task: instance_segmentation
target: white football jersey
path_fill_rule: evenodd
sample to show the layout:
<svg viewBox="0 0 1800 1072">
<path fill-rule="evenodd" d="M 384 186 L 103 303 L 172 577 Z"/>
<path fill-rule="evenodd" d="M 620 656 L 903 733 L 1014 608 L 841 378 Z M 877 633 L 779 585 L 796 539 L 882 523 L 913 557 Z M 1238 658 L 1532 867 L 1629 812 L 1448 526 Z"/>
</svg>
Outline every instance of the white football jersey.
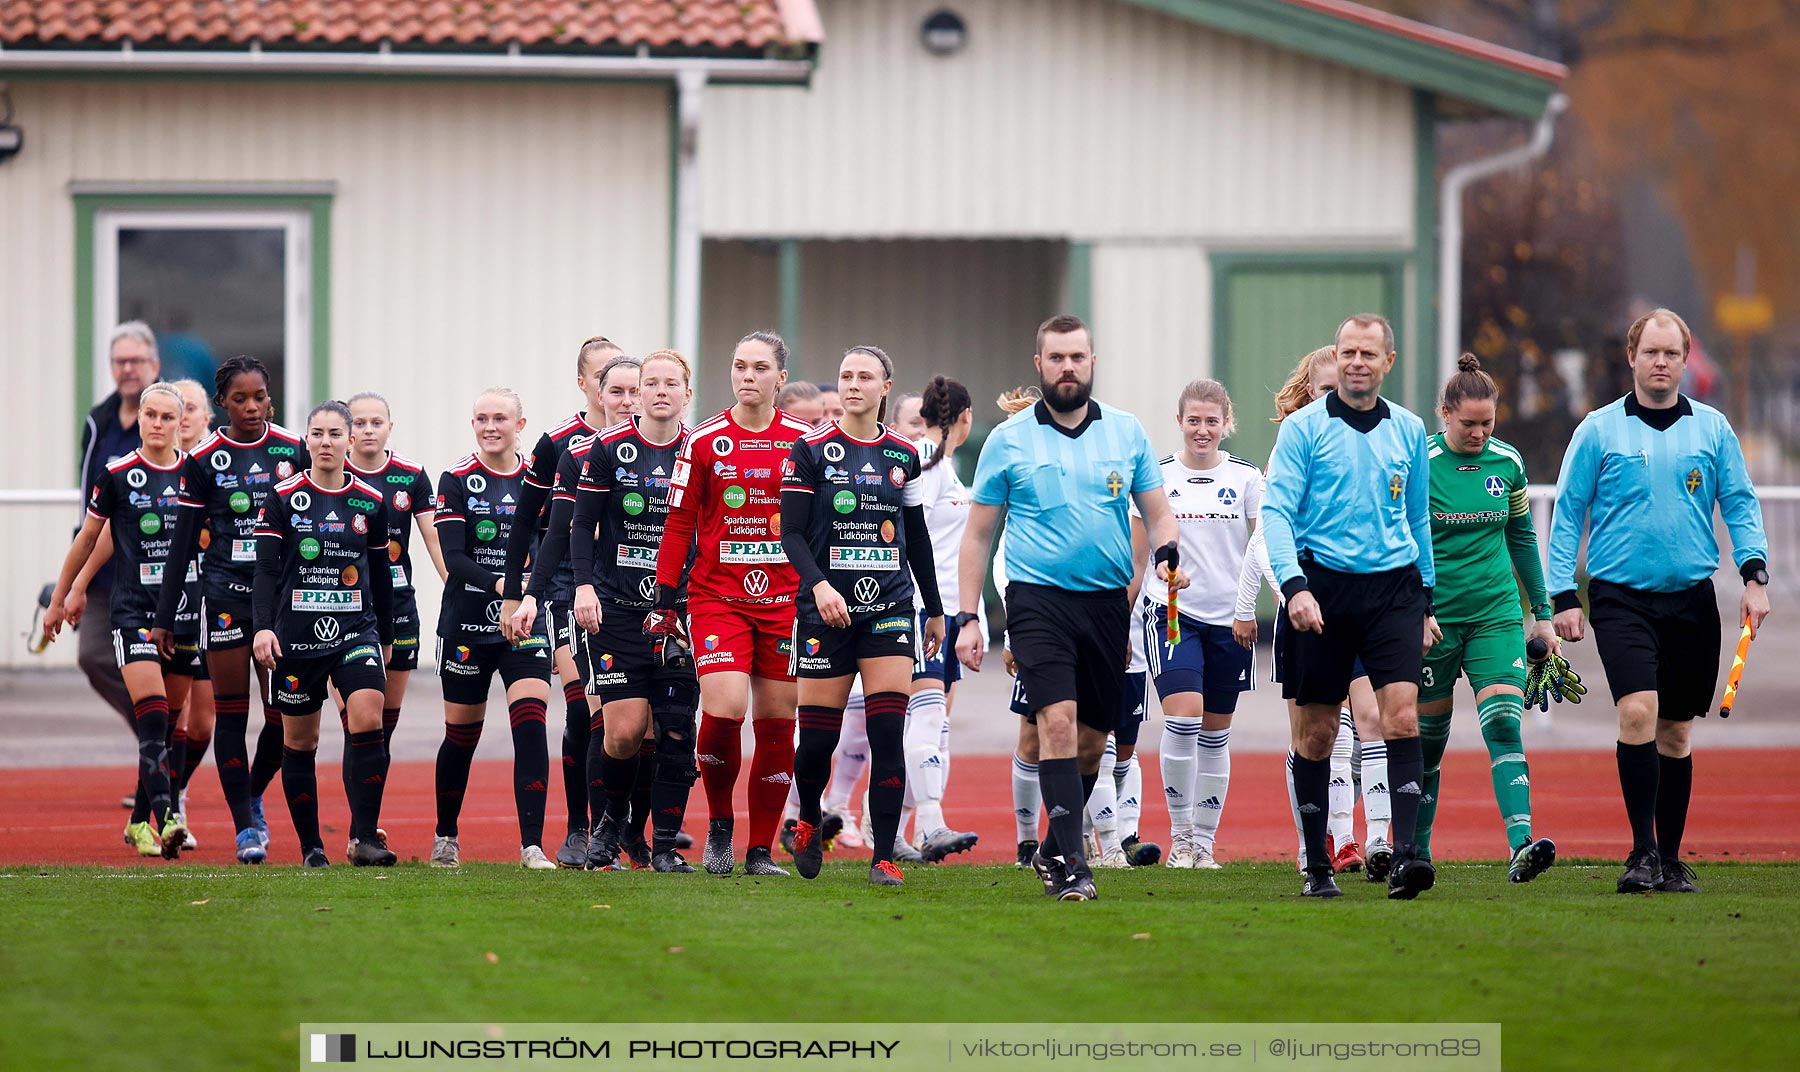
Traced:
<svg viewBox="0 0 1800 1072">
<path fill-rule="evenodd" d="M 1219 464 L 1205 470 L 1188 469 L 1175 454 L 1162 459 L 1163 489 L 1178 524 L 1181 565 L 1191 579 L 1191 586 L 1177 594 L 1181 615 L 1211 625 L 1230 626 L 1237 606 L 1240 575 L 1250 537 L 1250 522 L 1259 518 L 1264 479 L 1260 470 L 1251 463 L 1221 450 Z M 1156 606 L 1167 606 L 1167 586 L 1157 578 L 1146 562 L 1143 592 Z"/>
<path fill-rule="evenodd" d="M 972 496 L 958 475 L 953 460 L 945 459 L 931 466 L 931 459 L 939 452 L 936 443 L 926 437 L 918 441 L 923 472 L 916 482 L 922 495 L 925 520 L 928 528 L 941 600 L 947 614 L 954 615 L 959 610 L 959 555 L 972 504 Z"/>
</svg>

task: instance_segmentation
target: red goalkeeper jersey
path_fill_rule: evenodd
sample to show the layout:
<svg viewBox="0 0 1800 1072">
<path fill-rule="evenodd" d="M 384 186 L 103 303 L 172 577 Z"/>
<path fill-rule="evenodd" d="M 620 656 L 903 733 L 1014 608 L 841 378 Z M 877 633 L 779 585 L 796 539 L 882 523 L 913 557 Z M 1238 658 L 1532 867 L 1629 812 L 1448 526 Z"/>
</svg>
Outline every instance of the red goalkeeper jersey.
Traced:
<svg viewBox="0 0 1800 1072">
<path fill-rule="evenodd" d="M 738 426 L 728 410 L 697 426 L 685 441 L 671 478 L 669 511 L 658 555 L 657 580 L 660 585 L 677 586 L 687 561 L 690 538 L 698 533 L 698 551 L 689 581 L 689 598 L 710 598 L 754 604 L 792 604 L 799 583 L 787 559 L 781 543 L 780 493 L 783 466 L 796 439 L 812 426 L 777 409 L 770 427 L 755 433 Z"/>
</svg>

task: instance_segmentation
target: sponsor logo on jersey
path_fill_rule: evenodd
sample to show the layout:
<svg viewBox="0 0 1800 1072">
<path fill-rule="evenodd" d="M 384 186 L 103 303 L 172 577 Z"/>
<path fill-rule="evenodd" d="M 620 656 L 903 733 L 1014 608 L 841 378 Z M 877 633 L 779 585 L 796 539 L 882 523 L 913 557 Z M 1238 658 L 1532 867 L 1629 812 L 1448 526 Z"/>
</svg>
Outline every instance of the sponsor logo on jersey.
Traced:
<svg viewBox="0 0 1800 1072">
<path fill-rule="evenodd" d="M 215 620 L 217 628 L 222 629 L 226 629 L 231 626 L 233 619 L 232 615 L 228 613 L 222 613 L 216 616 Z"/>
<path fill-rule="evenodd" d="M 373 511 L 376 507 L 376 503 L 362 498 L 353 497 L 345 499 L 347 504 L 352 510 L 369 511 Z"/>
<path fill-rule="evenodd" d="M 904 616 L 893 616 L 880 619 L 872 626 L 872 631 L 878 634 L 900 631 L 910 631 L 913 625 L 912 619 Z"/>
<path fill-rule="evenodd" d="M 320 642 L 328 644 L 337 640 L 341 634 L 341 627 L 336 617 L 327 615 L 315 621 L 312 632 Z"/>
<path fill-rule="evenodd" d="M 135 488 L 143 488 L 147 482 L 147 474 L 141 469 L 133 468 L 126 473 L 126 481 L 129 486 Z"/>
<path fill-rule="evenodd" d="M 154 513 L 144 513 L 139 520 L 139 530 L 146 535 L 154 535 L 162 529 L 162 521 L 159 515 Z"/>
<path fill-rule="evenodd" d="M 791 654 L 793 647 L 792 638 L 783 636 L 777 641 L 777 652 L 781 654 Z"/>
<path fill-rule="evenodd" d="M 390 562 L 394 563 L 398 563 L 403 553 L 403 548 L 400 542 L 396 540 L 390 540 L 387 547 L 388 555 Z"/>
<path fill-rule="evenodd" d="M 834 494 L 832 502 L 833 507 L 839 514 L 847 514 L 852 512 L 857 508 L 858 500 L 856 493 L 847 490 L 841 490 Z"/>
<path fill-rule="evenodd" d="M 891 519 L 882 521 L 879 531 L 882 540 L 887 543 L 893 543 L 896 537 L 896 529 Z"/>
<path fill-rule="evenodd" d="M 283 444 L 273 444 L 266 447 L 266 452 L 272 456 L 286 456 L 291 457 L 295 455 L 295 447 Z"/>
<path fill-rule="evenodd" d="M 822 450 L 823 457 L 829 462 L 841 462 L 845 456 L 845 450 L 842 444 L 834 441 L 826 443 Z"/>
<path fill-rule="evenodd" d="M 784 480 L 794 475 L 794 467 L 792 459 L 788 458 L 783 460 L 781 467 L 781 474 Z"/>
<path fill-rule="evenodd" d="M 307 537 L 299 543 L 299 552 L 302 558 L 310 561 L 315 559 L 321 554 L 321 545 L 319 541 L 311 537 Z"/>
<path fill-rule="evenodd" d="M 778 511 L 771 514 L 768 522 L 770 534 L 778 539 L 781 535 L 781 516 Z"/>
<path fill-rule="evenodd" d="M 485 542 L 492 541 L 498 533 L 497 523 L 490 519 L 484 519 L 476 523 L 475 534 L 478 540 Z"/>
<path fill-rule="evenodd" d="M 758 467 L 748 468 L 743 470 L 743 477 L 747 480 L 767 480 L 773 477 L 773 472 L 772 468 Z"/>
<path fill-rule="evenodd" d="M 212 453 L 209 458 L 209 462 L 213 469 L 221 472 L 230 468 L 232 461 L 231 453 L 222 449 Z"/>
<path fill-rule="evenodd" d="M 873 577 L 865 576 L 858 579 L 853 587 L 853 595 L 859 604 L 866 606 L 873 603 L 880 596 L 880 584 Z"/>
<path fill-rule="evenodd" d="M 897 571 L 900 565 L 898 547 L 855 547 L 831 546 L 828 552 L 828 564 L 830 569 L 848 571 Z"/>
<path fill-rule="evenodd" d="M 640 579 L 638 586 L 638 592 L 641 599 L 648 602 L 654 600 L 657 594 L 657 584 L 655 574 L 651 573 Z"/>
<path fill-rule="evenodd" d="M 1124 487 L 1124 482 L 1117 470 L 1109 472 L 1105 484 L 1111 498 L 1117 498 Z"/>
<path fill-rule="evenodd" d="M 1506 495 L 1508 490 L 1505 480 L 1499 475 L 1487 477 L 1484 483 L 1485 489 L 1490 496 L 1498 498 Z"/>
<path fill-rule="evenodd" d="M 485 615 L 489 623 L 497 625 L 500 619 L 501 611 L 501 603 L 499 599 L 489 600 L 485 608 Z"/>
<path fill-rule="evenodd" d="M 851 475 L 849 471 L 837 468 L 828 464 L 825 469 L 825 476 L 828 481 L 836 483 L 847 483 Z"/>
<path fill-rule="evenodd" d="M 1481 471 L 1481 466 L 1470 464 L 1460 465 L 1456 467 L 1456 472 L 1477 472 Z"/>
<path fill-rule="evenodd" d="M 737 478 L 737 466 L 724 462 L 715 460 L 713 464 L 713 475 L 722 480 L 733 480 Z"/>
<path fill-rule="evenodd" d="M 464 480 L 465 488 L 470 492 L 478 494 L 485 491 L 487 483 L 484 477 L 479 473 L 469 473 Z"/>
<path fill-rule="evenodd" d="M 312 504 L 310 494 L 303 490 L 293 492 L 289 500 L 290 508 L 296 512 L 303 512 L 308 510 Z"/>
<path fill-rule="evenodd" d="M 353 612 L 362 610 L 362 594 L 360 589 L 308 589 L 300 588 L 291 593 L 290 606 L 292 610 L 319 613 Z"/>
<path fill-rule="evenodd" d="M 533 634 L 513 645 L 514 650 L 522 651 L 547 648 L 549 643 L 547 637 Z"/>
<path fill-rule="evenodd" d="M 154 497 L 146 493 L 134 491 L 129 493 L 127 499 L 128 503 L 132 508 L 142 510 L 153 505 L 155 501 Z M 90 499 L 90 504 L 97 505 L 99 498 L 99 491 L 97 487 Z"/>
<path fill-rule="evenodd" d="M 343 662 L 347 664 L 359 658 L 379 657 L 380 653 L 379 649 L 372 645 L 360 645 L 347 652 L 343 658 Z"/>
<path fill-rule="evenodd" d="M 768 451 L 772 449 L 772 444 L 770 440 L 757 439 L 741 441 L 740 446 L 747 451 Z"/>
<path fill-rule="evenodd" d="M 759 569 L 753 569 L 746 574 L 742 583 L 743 589 L 747 595 L 754 597 L 760 597 L 765 596 L 769 588 L 769 579 L 766 572 Z"/>
<path fill-rule="evenodd" d="M 624 442 L 619 445 L 616 451 L 616 456 L 619 461 L 629 464 L 637 459 L 639 453 L 636 444 L 629 442 Z"/>
<path fill-rule="evenodd" d="M 624 544 L 619 544 L 616 553 L 616 563 L 619 565 L 643 569 L 655 569 L 658 549 Z"/>
<path fill-rule="evenodd" d="M 722 496 L 722 500 L 727 507 L 735 510 L 743 507 L 747 501 L 747 494 L 741 486 L 734 484 L 725 489 Z"/>
<path fill-rule="evenodd" d="M 1213 478 L 1201 476 L 1187 477 L 1187 483 L 1199 485 L 1209 484 L 1213 482 Z"/>
<path fill-rule="evenodd" d="M 722 563 L 741 564 L 767 564 L 785 562 L 787 557 L 780 541 L 721 541 L 719 559 Z"/>
<path fill-rule="evenodd" d="M 808 638 L 803 647 L 804 652 L 808 655 L 816 655 L 819 651 L 821 647 L 820 641 L 816 638 Z"/>
<path fill-rule="evenodd" d="M 346 565 L 340 572 L 340 579 L 343 584 L 348 587 L 353 587 L 357 584 L 360 577 L 360 573 L 355 565 Z"/>
<path fill-rule="evenodd" d="M 704 639 L 703 643 L 707 651 L 714 651 L 717 647 L 719 642 L 719 638 L 717 634 L 709 634 Z"/>
<path fill-rule="evenodd" d="M 877 473 L 864 473 L 855 475 L 855 483 L 859 485 L 880 486 L 883 478 Z"/>
<path fill-rule="evenodd" d="M 714 455 L 726 456 L 730 454 L 734 447 L 734 442 L 728 435 L 721 435 L 714 438 L 711 445 Z"/>
<path fill-rule="evenodd" d="M 1432 516 L 1434 520 L 1446 524 L 1479 524 L 1503 522 L 1509 518 L 1507 512 L 1497 510 L 1466 513 L 1433 512 Z"/>
</svg>

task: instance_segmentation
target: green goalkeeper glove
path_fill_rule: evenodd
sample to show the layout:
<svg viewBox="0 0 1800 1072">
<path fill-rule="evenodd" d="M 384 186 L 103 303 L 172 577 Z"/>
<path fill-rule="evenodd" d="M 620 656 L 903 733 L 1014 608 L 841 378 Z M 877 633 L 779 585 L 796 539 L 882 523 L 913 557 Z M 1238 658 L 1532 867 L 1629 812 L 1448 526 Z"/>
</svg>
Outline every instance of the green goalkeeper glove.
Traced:
<svg viewBox="0 0 1800 1072">
<path fill-rule="evenodd" d="M 1550 654 L 1543 660 L 1532 664 L 1528 672 L 1523 705 L 1528 709 L 1535 706 L 1543 712 L 1549 712 L 1551 701 L 1579 704 L 1588 691 L 1580 676 L 1560 654 Z"/>
</svg>

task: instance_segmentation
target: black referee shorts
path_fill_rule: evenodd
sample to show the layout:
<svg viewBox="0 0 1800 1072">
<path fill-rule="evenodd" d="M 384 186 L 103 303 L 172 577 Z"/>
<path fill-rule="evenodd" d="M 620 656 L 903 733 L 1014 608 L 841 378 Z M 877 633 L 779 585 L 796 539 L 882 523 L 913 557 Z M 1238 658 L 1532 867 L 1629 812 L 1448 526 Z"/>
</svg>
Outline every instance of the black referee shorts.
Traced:
<svg viewBox="0 0 1800 1072">
<path fill-rule="evenodd" d="M 1117 729 L 1130 651 L 1130 605 L 1125 589 L 1074 591 L 1013 581 L 1006 590 L 1007 628 L 1019 686 L 1029 698 L 1032 722 L 1038 710 L 1060 701 L 1075 701 L 1078 722 L 1105 733 Z"/>
<path fill-rule="evenodd" d="M 1648 592 L 1592 578 L 1589 584 L 1589 616 L 1615 705 L 1625 695 L 1648 690 L 1658 693 L 1658 718 L 1682 722 L 1706 715 L 1711 707 L 1721 660 L 1721 622 L 1710 578 L 1688 589 L 1670 593 Z"/>
<path fill-rule="evenodd" d="M 1324 623 L 1323 634 L 1291 628 L 1280 634 L 1283 696 L 1302 704 L 1342 704 L 1360 661 L 1374 689 L 1400 681 L 1419 683 L 1423 666 L 1423 625 L 1427 601 L 1417 566 L 1366 574 L 1344 573 L 1308 561 L 1304 566 L 1308 587 L 1319 603 Z"/>
</svg>

